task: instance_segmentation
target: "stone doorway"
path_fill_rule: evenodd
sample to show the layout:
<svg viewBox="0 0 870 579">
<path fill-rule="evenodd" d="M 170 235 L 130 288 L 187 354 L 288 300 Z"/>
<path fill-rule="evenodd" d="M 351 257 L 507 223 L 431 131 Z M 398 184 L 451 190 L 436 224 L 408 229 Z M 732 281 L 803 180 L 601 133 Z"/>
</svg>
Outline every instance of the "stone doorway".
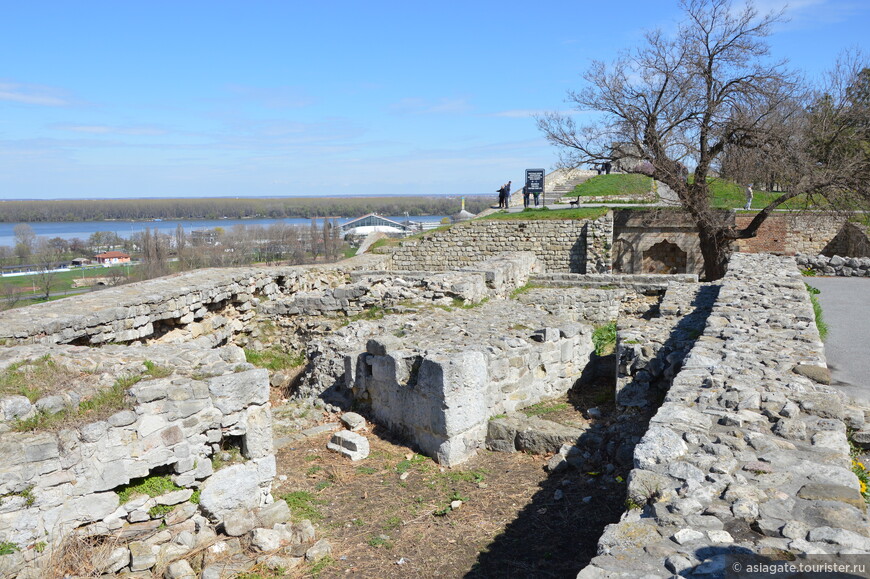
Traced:
<svg viewBox="0 0 870 579">
<path fill-rule="evenodd" d="M 667 274 L 686 273 L 687 269 L 687 253 L 677 245 L 666 240 L 663 240 L 650 247 L 649 249 L 643 252 L 642 269 L 643 273 Z"/>
</svg>

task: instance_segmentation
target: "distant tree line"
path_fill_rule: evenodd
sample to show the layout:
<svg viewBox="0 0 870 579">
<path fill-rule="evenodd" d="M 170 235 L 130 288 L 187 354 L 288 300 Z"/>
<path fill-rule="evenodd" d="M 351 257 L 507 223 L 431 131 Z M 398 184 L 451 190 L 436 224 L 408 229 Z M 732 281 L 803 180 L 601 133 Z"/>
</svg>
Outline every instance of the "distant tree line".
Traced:
<svg viewBox="0 0 870 579">
<path fill-rule="evenodd" d="M 221 227 L 187 234 L 179 224 L 173 236 L 146 228 L 129 239 L 123 239 L 111 232 L 94 232 L 87 241 L 77 239 L 67 240 L 36 235 L 28 224 L 15 226 L 15 247 L 0 246 L 0 264 L 26 266 L 36 272 L 30 279 L 40 298 L 47 299 L 54 292 L 70 289 L 58 285 L 58 268 L 65 267 L 74 257 L 92 257 L 97 253 L 113 249 L 123 249 L 140 262 L 126 272 L 118 268 L 107 269 L 105 275 L 112 279 L 111 285 L 154 278 L 177 272 L 207 267 L 229 267 L 259 263 L 274 264 L 278 263 L 297 264 L 337 261 L 349 248 L 342 238 L 340 228 L 332 219 L 314 220 L 307 226 L 293 226 L 278 222 L 265 227 L 258 225 L 235 225 L 226 229 Z M 23 296 L 27 291 L 19 286 L 0 279 L 0 310 L 26 304 Z"/>
<path fill-rule="evenodd" d="M 451 215 L 461 210 L 459 197 L 408 196 L 404 197 L 284 198 L 206 198 L 184 199 L 110 199 L 88 200 L 22 200 L 0 201 L 0 222 L 60 222 L 114 220 L 255 218 L 276 218 L 355 217 L 374 212 L 383 215 Z M 477 214 L 492 203 L 492 197 L 484 195 L 466 196 L 466 209 Z"/>
</svg>

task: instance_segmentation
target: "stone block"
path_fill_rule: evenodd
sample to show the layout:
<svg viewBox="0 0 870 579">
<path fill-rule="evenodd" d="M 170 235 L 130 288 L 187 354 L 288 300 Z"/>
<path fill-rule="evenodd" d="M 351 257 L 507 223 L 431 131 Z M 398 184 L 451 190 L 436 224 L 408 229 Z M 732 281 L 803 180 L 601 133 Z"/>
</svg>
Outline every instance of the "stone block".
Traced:
<svg viewBox="0 0 870 579">
<path fill-rule="evenodd" d="M 343 430 L 332 435 L 330 441 L 327 445 L 328 449 L 338 452 L 354 461 L 361 460 L 368 457 L 370 450 L 368 440 L 364 437 L 354 432 L 347 430 Z"/>
<path fill-rule="evenodd" d="M 255 369 L 242 372 L 215 377 L 208 379 L 209 389 L 214 405 L 225 415 L 241 410 L 250 404 L 264 405 L 269 401 L 269 384 L 268 371 L 264 369 Z"/>
<path fill-rule="evenodd" d="M 241 510 L 253 511 L 259 505 L 261 493 L 260 488 L 260 477 L 257 471 L 257 464 L 251 461 L 245 463 L 228 466 L 214 473 L 203 485 L 200 497 L 200 505 L 204 513 L 214 522 L 221 522 L 231 513 Z"/>
</svg>

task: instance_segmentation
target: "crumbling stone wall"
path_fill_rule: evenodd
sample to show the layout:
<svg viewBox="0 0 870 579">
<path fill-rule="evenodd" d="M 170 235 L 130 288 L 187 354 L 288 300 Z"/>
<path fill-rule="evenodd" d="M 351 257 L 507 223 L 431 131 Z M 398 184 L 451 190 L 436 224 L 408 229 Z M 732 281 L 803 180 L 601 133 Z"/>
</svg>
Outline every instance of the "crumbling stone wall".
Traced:
<svg viewBox="0 0 870 579">
<path fill-rule="evenodd" d="M 2 433 L 0 475 L 0 538 L 19 546 L 21 551 L 0 557 L 0 574 L 38 577 L 71 531 L 86 535 L 106 535 L 121 530 L 130 537 L 156 529 L 163 517 L 152 517 L 148 511 L 157 504 L 174 505 L 186 502 L 195 490 L 200 490 L 199 508 L 191 504 L 179 508 L 163 523 L 193 529 L 207 522 L 193 523 L 199 509 L 218 526 L 239 509 L 249 512 L 272 501 L 270 490 L 275 471 L 268 375 L 265 369 L 256 369 L 236 359 L 222 360 L 211 351 L 201 353 L 213 377 L 195 377 L 180 375 L 144 380 L 128 389 L 131 406 L 97 422 L 72 423 L 65 428 L 24 432 L 13 431 L 11 421 L 0 425 Z M 167 474 L 182 489 L 155 499 L 141 496 L 121 505 L 118 490 L 136 480 L 158 472 Z M 60 365 L 75 357 L 80 347 L 27 345 L 8 348 L 5 363 L 17 358 L 34 359 L 48 354 Z M 212 458 L 228 440 L 236 440 L 245 462 L 214 472 Z M 160 348 L 126 348 L 125 361 L 162 359 Z M 133 562 L 134 567 L 147 559 L 152 567 L 157 559 L 149 544 L 145 559 Z M 128 549 L 124 565 L 131 563 Z M 28 418 L 31 412 L 13 418 Z"/>
<path fill-rule="evenodd" d="M 357 268 L 371 269 L 384 260 L 378 256 L 362 256 L 340 266 L 302 266 L 271 268 L 205 269 L 107 289 L 75 298 L 76 307 L 71 309 L 69 300 L 45 303 L 0 313 L 0 341 L 7 343 L 72 343 L 92 345 L 154 339 L 172 333 L 168 339 L 187 340 L 206 333 L 212 337 L 202 341 L 204 345 L 212 346 L 222 343 L 254 315 L 253 309 L 260 300 L 282 293 L 293 293 L 333 286 L 345 282 L 347 271 Z"/>
<path fill-rule="evenodd" d="M 841 393 L 806 376 L 824 381 L 825 361 L 807 292 L 793 259 L 760 254 L 734 254 L 703 332 L 685 359 L 649 429 L 634 451 L 634 467 L 628 480 L 628 510 L 618 524 L 608 525 L 598 544 L 598 555 L 577 577 L 667 576 L 725 572 L 737 554 L 756 555 L 762 562 L 766 553 L 823 554 L 870 553 L 870 536 L 865 505 L 856 475 L 852 472 L 846 430 L 863 426 L 864 412 L 845 403 Z"/>
<path fill-rule="evenodd" d="M 521 252 L 532 252 L 540 259 L 546 272 L 607 273 L 611 271 L 611 252 L 612 220 L 609 215 L 594 220 L 479 220 L 458 224 L 446 230 L 432 232 L 416 240 L 406 240 L 391 252 L 391 270 L 440 271 L 464 268 L 502 253 Z"/>
<path fill-rule="evenodd" d="M 429 308 L 372 321 L 359 320 L 311 344 L 309 354 L 313 368 L 302 389 L 328 388 L 334 394 L 367 406 L 374 420 L 405 436 L 428 455 L 448 466 L 467 460 L 484 443 L 488 418 L 566 393 L 580 376 L 593 350 L 590 326 L 565 320 L 512 300 L 497 300 L 469 309 Z"/>
</svg>

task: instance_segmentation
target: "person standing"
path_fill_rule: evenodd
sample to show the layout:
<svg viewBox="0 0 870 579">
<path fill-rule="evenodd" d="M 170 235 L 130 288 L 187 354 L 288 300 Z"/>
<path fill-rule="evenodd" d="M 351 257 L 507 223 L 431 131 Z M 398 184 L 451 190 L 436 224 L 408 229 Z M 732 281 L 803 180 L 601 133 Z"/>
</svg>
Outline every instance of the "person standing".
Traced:
<svg viewBox="0 0 870 579">
<path fill-rule="evenodd" d="M 753 198 L 753 186 L 751 183 L 745 188 L 746 202 L 744 207 L 745 211 L 751 209 Z"/>
<path fill-rule="evenodd" d="M 509 208 L 511 181 L 509 181 L 500 189 L 503 201 L 502 207 L 506 209 Z"/>
</svg>

